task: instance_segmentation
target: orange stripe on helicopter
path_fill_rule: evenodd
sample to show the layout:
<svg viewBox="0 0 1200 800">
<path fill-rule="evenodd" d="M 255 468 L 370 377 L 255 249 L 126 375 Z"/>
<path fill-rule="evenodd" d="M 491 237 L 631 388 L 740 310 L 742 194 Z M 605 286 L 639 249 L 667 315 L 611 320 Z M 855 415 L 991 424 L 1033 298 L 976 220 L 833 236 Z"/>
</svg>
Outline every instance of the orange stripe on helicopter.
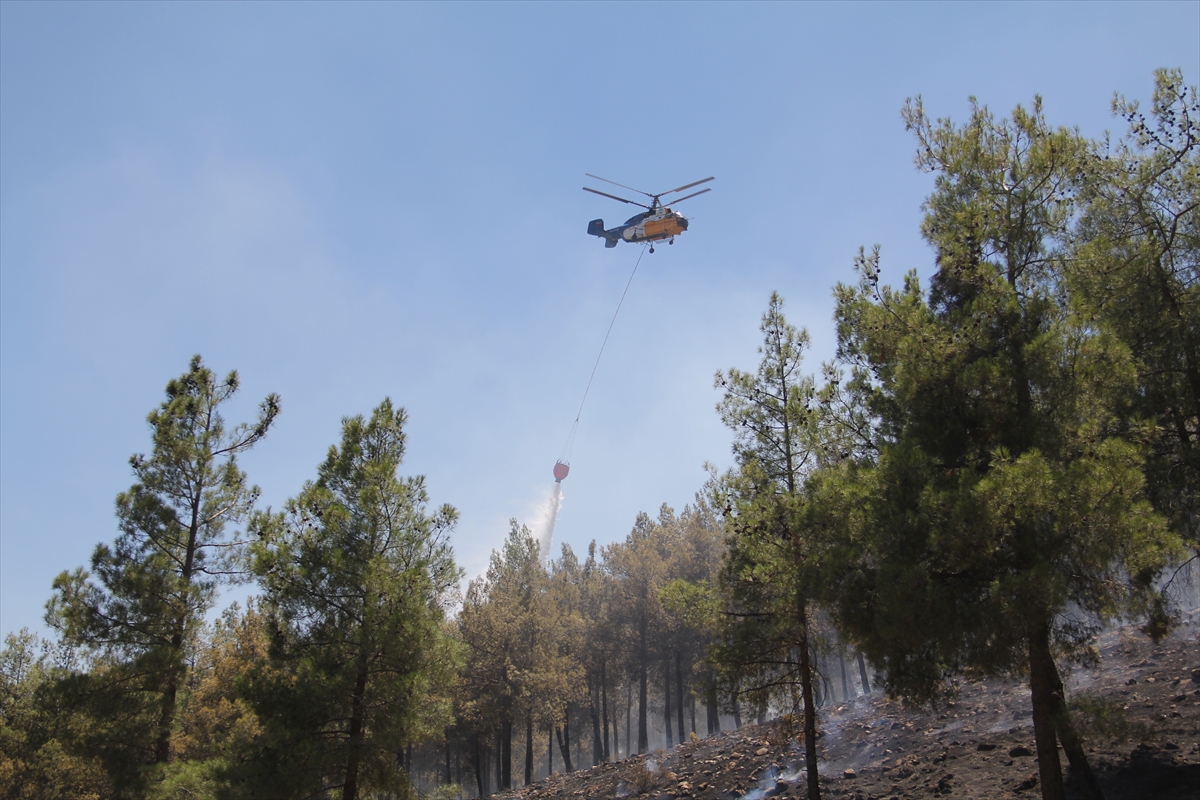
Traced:
<svg viewBox="0 0 1200 800">
<path fill-rule="evenodd" d="M 672 236 L 682 233 L 683 229 L 673 217 L 667 220 L 647 221 L 644 226 L 645 236 Z"/>
</svg>

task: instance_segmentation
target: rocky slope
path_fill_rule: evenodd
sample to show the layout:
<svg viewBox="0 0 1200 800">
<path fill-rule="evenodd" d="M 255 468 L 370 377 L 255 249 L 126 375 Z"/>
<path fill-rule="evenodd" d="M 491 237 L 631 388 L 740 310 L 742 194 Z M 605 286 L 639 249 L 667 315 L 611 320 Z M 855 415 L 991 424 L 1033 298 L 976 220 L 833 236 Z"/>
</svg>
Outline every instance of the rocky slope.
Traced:
<svg viewBox="0 0 1200 800">
<path fill-rule="evenodd" d="M 1040 797 L 1027 686 L 1012 682 L 990 681 L 965 684 L 956 702 L 936 711 L 908 709 L 877 694 L 823 711 L 819 744 L 822 797 L 873 800 L 945 796 L 959 798 Z M 1077 669 L 1067 681 L 1069 695 L 1099 698 L 1124 713 L 1111 716 L 1130 738 L 1099 735 L 1100 724 L 1087 723 L 1089 757 L 1109 800 L 1200 800 L 1200 642 L 1193 626 L 1156 646 L 1136 630 L 1113 631 L 1099 638 L 1100 661 L 1096 669 Z M 671 749 L 550 778 L 499 797 L 526 800 L 627 797 L 756 800 L 766 797 L 805 798 L 802 749 L 775 724 L 753 726 L 680 745 Z"/>
</svg>

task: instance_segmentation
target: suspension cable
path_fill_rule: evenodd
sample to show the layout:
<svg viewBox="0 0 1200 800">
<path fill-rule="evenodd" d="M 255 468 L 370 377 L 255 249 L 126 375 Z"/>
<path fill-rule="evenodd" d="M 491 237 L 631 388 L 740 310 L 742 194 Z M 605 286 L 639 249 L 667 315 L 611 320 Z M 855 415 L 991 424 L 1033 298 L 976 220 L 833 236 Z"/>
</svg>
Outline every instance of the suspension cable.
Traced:
<svg viewBox="0 0 1200 800">
<path fill-rule="evenodd" d="M 575 419 L 570 432 L 564 445 L 563 458 L 559 460 L 566 461 L 569 457 L 584 406 L 604 350 L 626 295 L 639 266 L 642 258 L 646 251 L 644 244 L 641 252 L 630 275 L 609 325 L 591 372 Z"/>
</svg>

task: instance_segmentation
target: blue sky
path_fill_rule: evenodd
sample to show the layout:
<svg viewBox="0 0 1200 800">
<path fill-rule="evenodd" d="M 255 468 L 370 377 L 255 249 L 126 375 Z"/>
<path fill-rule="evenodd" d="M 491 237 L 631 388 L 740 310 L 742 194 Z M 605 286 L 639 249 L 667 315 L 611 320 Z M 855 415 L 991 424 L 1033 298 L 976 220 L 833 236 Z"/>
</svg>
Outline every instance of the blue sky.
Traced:
<svg viewBox="0 0 1200 800">
<path fill-rule="evenodd" d="M 932 264 L 917 230 L 931 179 L 912 167 L 913 142 L 899 118 L 904 99 L 921 93 L 930 114 L 964 120 L 971 95 L 1001 114 L 1041 93 L 1049 119 L 1093 136 L 1122 127 L 1108 112 L 1113 91 L 1149 101 L 1154 67 L 1182 67 L 1190 85 L 1200 72 L 1200 3 L 404 4 L 0 3 L 0 632 L 38 627 L 54 574 L 87 563 L 95 543 L 114 539 L 113 499 L 132 482 L 127 457 L 150 446 L 145 417 L 195 352 L 219 373 L 237 368 L 244 388 L 226 418 L 244 420 L 268 391 L 282 394 L 283 412 L 269 437 L 241 463 L 276 508 L 311 478 L 347 414 L 366 414 L 387 395 L 410 412 L 407 474 L 425 474 L 432 500 L 460 508 L 456 555 L 471 576 L 482 571 L 512 516 L 527 520 L 546 493 L 601 341 L 640 250 L 625 244 L 612 251 L 584 232 L 589 219 L 623 220 L 632 208 L 580 191 L 586 171 L 655 192 L 714 174 L 713 191 L 679 206 L 694 222 L 676 244 L 644 256 L 600 365 L 581 422 L 555 536 L 579 550 L 625 537 L 639 511 L 687 504 L 704 481 L 703 461 L 728 466 L 730 437 L 715 416 L 714 371 L 756 365 L 757 324 L 772 289 L 783 293 L 789 318 L 813 336 L 812 369 L 832 354 L 831 287 L 848 276 L 858 246 L 882 245 L 886 281 Z"/>
</svg>

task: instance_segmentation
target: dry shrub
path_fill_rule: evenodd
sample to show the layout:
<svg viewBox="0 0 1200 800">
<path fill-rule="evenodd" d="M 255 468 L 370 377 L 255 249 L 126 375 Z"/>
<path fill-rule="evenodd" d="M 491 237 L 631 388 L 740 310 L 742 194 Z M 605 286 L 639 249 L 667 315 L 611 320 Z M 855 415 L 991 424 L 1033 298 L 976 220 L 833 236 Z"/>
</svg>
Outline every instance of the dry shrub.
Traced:
<svg viewBox="0 0 1200 800">
<path fill-rule="evenodd" d="M 799 717 L 793 713 L 786 713 L 778 718 L 775 725 L 770 726 L 767 736 L 769 744 L 774 747 L 780 747 L 803 739 L 803 728 Z"/>
<path fill-rule="evenodd" d="M 629 784 L 640 794 L 644 794 L 650 790 L 654 786 L 656 778 L 656 773 L 649 769 L 645 760 L 640 760 L 632 766 L 629 775 Z"/>
</svg>

